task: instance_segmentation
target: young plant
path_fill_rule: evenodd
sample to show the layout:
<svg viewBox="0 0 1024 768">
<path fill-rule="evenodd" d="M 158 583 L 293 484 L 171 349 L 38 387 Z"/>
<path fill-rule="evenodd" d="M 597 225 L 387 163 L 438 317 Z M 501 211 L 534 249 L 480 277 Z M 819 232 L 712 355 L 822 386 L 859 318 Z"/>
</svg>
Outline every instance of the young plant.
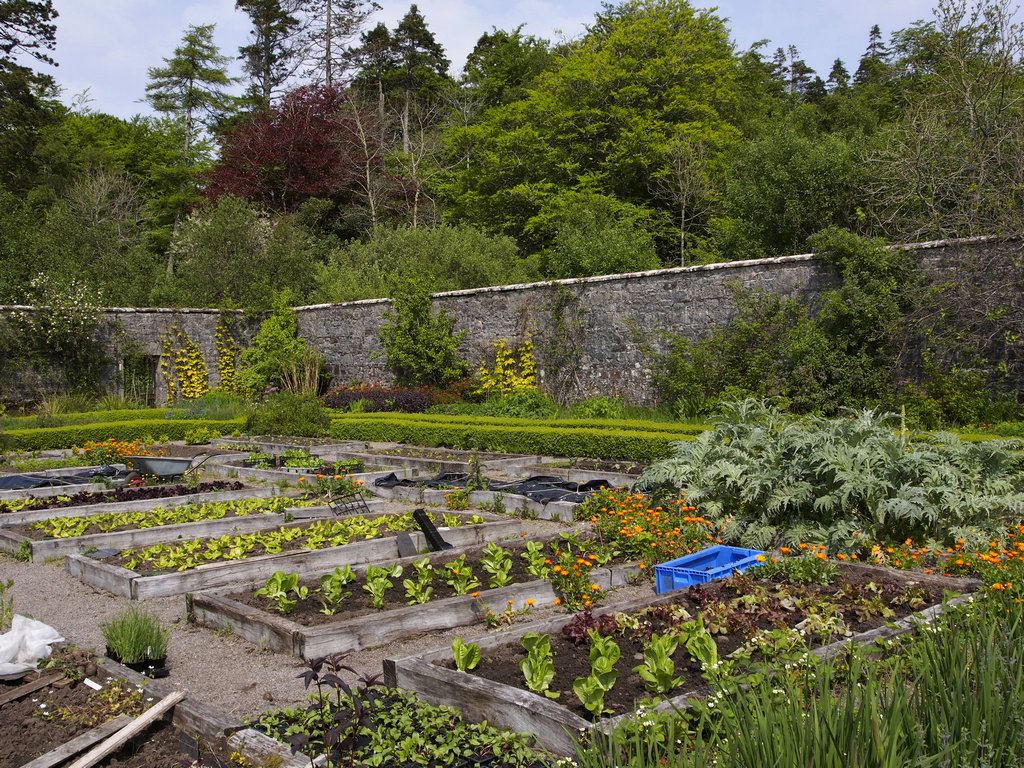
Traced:
<svg viewBox="0 0 1024 768">
<path fill-rule="evenodd" d="M 434 590 L 432 584 L 435 572 L 428 556 L 413 562 L 416 579 L 407 578 L 403 582 L 406 597 L 410 599 L 408 604 L 423 604 L 429 600 Z"/>
<path fill-rule="evenodd" d="M 462 510 L 469 509 L 471 505 L 469 499 L 470 491 L 467 487 L 460 489 L 455 489 L 444 495 L 446 505 L 449 510 Z"/>
<path fill-rule="evenodd" d="M 500 588 L 508 585 L 511 581 L 510 573 L 512 566 L 511 558 L 506 551 L 493 542 L 489 542 L 480 561 L 482 568 L 491 575 L 489 581 L 489 588 Z"/>
<path fill-rule="evenodd" d="M 583 705 L 594 718 L 599 717 L 607 711 L 604 705 L 604 697 L 611 689 L 616 681 L 618 672 L 614 667 L 622 652 L 611 637 L 603 636 L 591 629 L 590 634 L 590 654 L 591 676 L 577 678 L 573 684 L 573 689 Z"/>
<path fill-rule="evenodd" d="M 465 643 L 459 636 L 453 639 L 451 647 L 456 666 L 459 671 L 466 672 L 475 668 L 480 661 L 481 657 L 480 649 L 477 644 L 469 643 Z"/>
<path fill-rule="evenodd" d="M 386 590 L 394 586 L 391 579 L 400 577 L 403 570 L 402 565 L 396 564 L 389 568 L 371 565 L 367 566 L 366 581 L 362 588 L 369 593 L 372 606 L 379 610 L 384 608 L 384 597 Z"/>
<path fill-rule="evenodd" d="M 520 668 L 524 675 L 526 684 L 529 689 L 537 693 L 541 693 L 549 698 L 557 698 L 559 694 L 548 689 L 553 678 L 555 670 L 550 647 L 550 637 L 547 633 L 542 636 L 535 633 L 528 633 L 522 637 L 521 644 L 527 652 L 527 657 L 520 662 Z"/>
<path fill-rule="evenodd" d="M 320 576 L 320 588 L 316 591 L 321 595 L 320 599 L 322 604 L 321 614 L 334 615 L 340 607 L 341 601 L 350 594 L 344 591 L 344 587 L 355 579 L 355 575 L 347 563 L 343 569 L 335 567 L 334 572 Z"/>
<path fill-rule="evenodd" d="M 446 573 L 444 577 L 446 583 L 452 588 L 456 595 L 463 595 L 467 594 L 472 590 L 480 586 L 480 582 L 474 578 L 471 567 L 465 564 L 466 556 L 464 553 L 459 558 L 444 565 Z"/>
<path fill-rule="evenodd" d="M 160 619 L 147 609 L 140 606 L 134 606 L 117 614 L 111 620 L 99 624 L 107 647 L 122 663 L 133 664 L 148 660 L 165 658 L 170 636 L 170 630 L 164 627 Z"/>
<path fill-rule="evenodd" d="M 14 617 L 13 604 L 13 598 L 11 591 L 14 582 L 11 578 L 5 582 L 0 580 L 0 633 L 6 632 L 10 628 Z"/>
<path fill-rule="evenodd" d="M 719 660 L 717 644 L 711 634 L 704 625 L 702 616 L 698 615 L 696 620 L 684 622 L 676 627 L 674 631 L 684 643 L 689 654 L 702 665 L 702 669 L 706 671 L 716 666 Z"/>
<path fill-rule="evenodd" d="M 544 550 L 545 546 L 543 542 L 531 541 L 525 541 L 525 551 L 520 556 L 527 561 L 527 572 L 539 579 L 546 579 L 551 570 L 550 567 L 551 561 L 547 557 Z"/>
<path fill-rule="evenodd" d="M 645 682 L 646 687 L 657 694 L 666 695 L 684 680 L 674 676 L 675 670 L 675 664 L 672 657 L 678 646 L 678 640 L 670 634 L 659 635 L 654 634 L 644 650 L 644 663 L 633 668 L 633 672 L 639 675 Z"/>
<path fill-rule="evenodd" d="M 292 611 L 299 600 L 303 600 L 308 597 L 309 589 L 305 586 L 299 586 L 299 577 L 298 573 L 286 574 L 282 571 L 276 571 L 267 581 L 264 587 L 254 593 L 255 598 L 262 596 L 275 603 L 274 608 L 284 614 L 288 614 Z M 290 598 L 293 593 L 297 599 Z"/>
</svg>

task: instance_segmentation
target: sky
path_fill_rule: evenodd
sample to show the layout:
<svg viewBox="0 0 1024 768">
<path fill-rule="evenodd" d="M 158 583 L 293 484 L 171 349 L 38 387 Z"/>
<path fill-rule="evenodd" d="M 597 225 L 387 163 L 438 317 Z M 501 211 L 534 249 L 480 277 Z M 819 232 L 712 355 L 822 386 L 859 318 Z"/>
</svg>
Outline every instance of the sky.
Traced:
<svg viewBox="0 0 1024 768">
<path fill-rule="evenodd" d="M 89 108 L 125 118 L 138 113 L 152 113 L 144 100 L 147 71 L 172 55 L 188 25 L 215 24 L 215 41 L 223 54 L 233 57 L 248 38 L 247 16 L 235 9 L 235 0 L 53 0 L 57 27 L 56 68 L 34 62 L 23 62 L 54 76 L 63 89 L 62 100 L 68 104 L 88 89 Z M 725 17 L 735 45 L 743 51 L 758 40 L 768 39 L 767 56 L 778 47 L 797 46 L 803 59 L 825 80 L 835 58 L 842 58 L 851 74 L 865 49 L 871 25 L 878 23 L 886 40 L 893 31 L 907 27 L 916 20 L 930 20 L 936 0 L 725 0 L 714 3 L 691 0 L 695 7 L 717 7 L 719 15 Z M 602 6 L 601 0 L 418 0 L 418 8 L 453 63 L 452 74 L 456 76 L 480 35 L 492 28 L 510 30 L 523 23 L 525 33 L 553 41 L 580 36 Z M 409 3 L 378 0 L 382 8 L 369 23 L 385 22 L 392 30 L 409 8 Z M 241 74 L 237 61 L 232 74 Z"/>
</svg>

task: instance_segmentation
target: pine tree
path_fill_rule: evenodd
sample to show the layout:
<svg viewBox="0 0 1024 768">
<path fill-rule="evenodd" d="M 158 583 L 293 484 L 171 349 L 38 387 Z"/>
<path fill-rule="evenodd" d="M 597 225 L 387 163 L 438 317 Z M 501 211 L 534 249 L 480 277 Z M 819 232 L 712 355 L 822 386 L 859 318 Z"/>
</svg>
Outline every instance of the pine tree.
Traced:
<svg viewBox="0 0 1024 768">
<path fill-rule="evenodd" d="M 210 126 L 232 105 L 232 99 L 224 90 L 234 81 L 227 73 L 228 58 L 222 55 L 213 41 L 214 25 L 193 25 L 187 29 L 172 58 L 164 60 L 166 66 L 149 68 L 146 99 L 156 111 L 170 114 L 182 119 L 184 127 L 184 156 L 186 165 L 190 165 L 194 139 L 199 125 Z"/>
<path fill-rule="evenodd" d="M 247 96 L 252 103 L 262 108 L 266 108 L 274 94 L 297 69 L 302 51 L 298 37 L 301 27 L 300 21 L 295 14 L 301 9 L 304 0 L 236 0 L 236 9 L 245 12 L 251 20 L 250 43 L 239 48 L 244 70 L 249 77 L 250 83 Z"/>
<path fill-rule="evenodd" d="M 869 41 L 866 51 L 860 60 L 858 68 L 854 76 L 854 84 L 859 85 L 879 84 L 884 82 L 889 72 L 889 66 L 890 52 L 883 42 L 879 25 L 875 24 L 871 28 L 869 34 Z"/>
<path fill-rule="evenodd" d="M 849 85 L 850 77 L 849 73 L 841 59 L 837 58 L 834 61 L 826 83 L 831 91 L 840 90 L 845 90 Z"/>
</svg>

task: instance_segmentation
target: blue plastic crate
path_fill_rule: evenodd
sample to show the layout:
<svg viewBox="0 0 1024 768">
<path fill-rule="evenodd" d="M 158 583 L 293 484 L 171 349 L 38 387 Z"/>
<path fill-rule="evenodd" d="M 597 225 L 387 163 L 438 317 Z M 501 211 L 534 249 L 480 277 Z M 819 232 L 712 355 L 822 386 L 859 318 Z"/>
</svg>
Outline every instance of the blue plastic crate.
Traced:
<svg viewBox="0 0 1024 768">
<path fill-rule="evenodd" d="M 734 571 L 743 571 L 758 564 L 757 555 L 763 555 L 764 551 L 720 545 L 716 545 L 698 552 L 655 566 L 656 593 L 661 594 L 669 591 L 707 582 L 712 579 L 727 577 Z"/>
</svg>

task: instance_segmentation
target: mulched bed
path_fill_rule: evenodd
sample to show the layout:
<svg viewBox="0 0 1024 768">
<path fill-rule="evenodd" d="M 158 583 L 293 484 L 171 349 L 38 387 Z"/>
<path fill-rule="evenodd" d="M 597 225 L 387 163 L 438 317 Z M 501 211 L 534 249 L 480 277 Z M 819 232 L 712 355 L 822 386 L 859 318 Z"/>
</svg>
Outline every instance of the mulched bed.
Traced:
<svg viewBox="0 0 1024 768">
<path fill-rule="evenodd" d="M 599 472 L 640 475 L 644 470 L 646 466 L 622 460 L 585 459 L 580 457 L 567 464 L 559 463 L 552 465 L 561 468 Z"/>
<path fill-rule="evenodd" d="M 202 483 L 195 486 L 188 486 L 183 484 L 134 487 L 121 487 L 105 491 L 76 493 L 69 496 L 41 497 L 29 506 L 19 506 L 19 511 L 29 511 L 64 508 L 97 504 L 167 498 L 198 493 L 206 493 L 241 490 L 246 486 L 240 481 L 215 481 Z M 0 513 L 8 512 L 13 506 L 0 500 Z"/>
<path fill-rule="evenodd" d="M 807 587 L 813 595 L 834 595 L 844 583 L 855 591 L 872 582 L 879 587 L 886 606 L 895 611 L 895 617 L 859 616 L 852 610 L 844 609 L 842 617 L 849 630 L 856 634 L 881 626 L 886 622 L 911 614 L 923 606 L 912 607 L 894 601 L 913 578 L 912 574 L 875 572 L 871 573 L 844 569 L 841 581 L 826 587 Z M 560 692 L 558 703 L 585 718 L 591 717 L 572 690 L 573 680 L 590 675 L 589 646 L 586 642 L 578 646 L 563 634 L 552 633 L 550 638 L 555 670 L 551 690 Z M 640 700 L 653 698 L 655 694 L 644 688 L 641 678 L 631 670 L 643 662 L 644 639 L 628 631 L 614 637 L 622 653 L 616 667 L 620 671 L 617 681 L 605 698 L 605 705 L 617 714 L 633 710 Z M 726 635 L 715 634 L 720 659 L 737 650 L 755 631 L 784 626 L 793 627 L 806 616 L 800 609 L 788 610 L 776 597 L 758 600 L 757 610 L 750 614 L 736 616 L 736 626 Z M 683 606 L 692 617 L 713 604 L 751 593 L 751 586 L 776 586 L 772 583 L 740 575 L 679 591 L 675 605 Z M 519 641 L 491 650 L 485 650 L 481 661 L 472 674 L 527 690 L 519 664 L 527 656 Z M 699 663 L 680 645 L 673 657 L 676 666 L 675 675 L 684 679 L 671 695 L 702 691 L 705 687 Z M 643 632 L 662 634 L 667 626 L 668 611 L 655 609 L 643 625 Z M 940 603 L 943 598 L 943 587 L 922 581 L 919 585 L 926 605 Z M 818 647 L 840 639 L 808 636 L 808 647 Z M 603 633 L 610 634 L 614 628 L 605 626 Z M 756 661 L 761 658 L 756 652 L 751 658 Z"/>
<path fill-rule="evenodd" d="M 472 458 L 484 461 L 519 457 L 521 455 L 513 454 L 478 452 L 461 452 L 457 453 L 435 448 L 398 447 L 387 449 L 366 449 L 358 453 L 422 459 L 447 462 L 469 463 Z"/>
</svg>

